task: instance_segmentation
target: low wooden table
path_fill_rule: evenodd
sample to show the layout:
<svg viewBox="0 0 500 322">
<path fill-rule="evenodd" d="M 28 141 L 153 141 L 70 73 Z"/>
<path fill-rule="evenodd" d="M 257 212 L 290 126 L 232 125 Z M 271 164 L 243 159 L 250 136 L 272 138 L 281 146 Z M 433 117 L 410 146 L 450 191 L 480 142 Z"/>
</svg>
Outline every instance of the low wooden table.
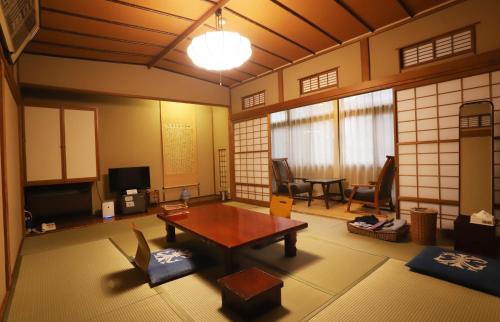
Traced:
<svg viewBox="0 0 500 322">
<path fill-rule="evenodd" d="M 343 178 L 334 178 L 332 179 L 308 179 L 305 181 L 311 183 L 310 188 L 308 202 L 308 206 L 310 206 L 312 198 L 313 189 L 315 184 L 321 184 L 324 197 L 325 204 L 327 209 L 329 209 L 329 205 L 328 200 L 329 202 L 330 197 L 339 196 L 341 202 L 344 203 L 346 202 L 344 195 L 344 192 L 342 182 L 346 180 Z M 337 184 L 339 188 L 340 193 L 335 193 L 329 192 L 331 187 L 333 184 Z"/>
<path fill-rule="evenodd" d="M 259 315 L 273 308 L 281 305 L 281 289 L 283 286 L 283 281 L 259 269 L 254 267 L 226 276 L 217 281 L 221 287 L 222 297 L 222 307 L 231 309 L 242 315 L 245 318 L 251 318 Z"/>
<path fill-rule="evenodd" d="M 182 211 L 178 214 L 157 214 L 158 218 L 166 222 L 167 242 L 175 242 L 175 228 L 179 229 L 192 234 L 206 242 L 222 249 L 225 255 L 226 273 L 234 272 L 233 255 L 235 251 L 243 247 L 259 244 L 277 237 L 284 236 L 285 242 L 284 252 L 287 257 L 296 256 L 296 232 L 307 227 L 308 223 L 281 217 L 268 215 L 245 209 L 229 206 L 219 203 L 214 203 L 193 207 Z"/>
</svg>

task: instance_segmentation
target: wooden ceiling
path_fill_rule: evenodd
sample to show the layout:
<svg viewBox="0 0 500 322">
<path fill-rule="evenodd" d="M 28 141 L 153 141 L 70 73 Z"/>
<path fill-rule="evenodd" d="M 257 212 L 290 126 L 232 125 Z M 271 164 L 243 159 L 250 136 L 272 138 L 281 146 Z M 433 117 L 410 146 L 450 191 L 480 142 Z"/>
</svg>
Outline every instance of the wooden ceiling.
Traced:
<svg viewBox="0 0 500 322">
<path fill-rule="evenodd" d="M 223 0 L 217 1 L 201 0 L 40 0 L 41 29 L 25 50 L 26 53 L 93 60 L 135 64 L 158 68 L 219 84 L 219 76 L 223 85 L 231 86 L 358 37 L 442 4 L 449 0 L 379 0 L 375 1 L 357 0 Z M 193 37 L 215 28 L 214 10 L 223 6 L 224 29 L 238 32 L 251 39 L 253 54 L 249 61 L 239 68 L 219 74 L 196 67 L 187 55 L 187 47 Z"/>
</svg>

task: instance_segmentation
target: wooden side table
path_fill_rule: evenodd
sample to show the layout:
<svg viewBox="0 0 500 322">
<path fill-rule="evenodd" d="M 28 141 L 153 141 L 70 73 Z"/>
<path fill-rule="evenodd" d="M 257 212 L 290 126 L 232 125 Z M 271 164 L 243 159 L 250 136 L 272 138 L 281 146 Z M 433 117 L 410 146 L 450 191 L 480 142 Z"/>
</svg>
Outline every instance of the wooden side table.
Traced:
<svg viewBox="0 0 500 322">
<path fill-rule="evenodd" d="M 458 250 L 475 254 L 487 256 L 495 258 L 496 254 L 496 243 L 495 226 L 489 226 L 470 223 L 470 217 L 466 215 L 459 215 L 454 222 L 454 237 L 455 241 L 454 246 L 455 250 Z"/>
<path fill-rule="evenodd" d="M 312 198 L 313 189 L 315 184 L 321 184 L 323 192 L 325 204 L 327 209 L 329 209 L 329 205 L 328 200 L 329 202 L 330 197 L 334 197 L 336 196 L 341 198 L 337 201 L 344 203 L 346 202 L 344 194 L 343 185 L 344 178 L 338 179 L 308 179 L 304 181 L 311 183 L 310 188 L 308 200 L 308 207 L 310 206 Z M 339 188 L 339 193 L 334 193 L 330 192 L 330 188 L 333 184 L 337 184 Z"/>
<path fill-rule="evenodd" d="M 281 289 L 283 286 L 283 281 L 259 269 L 254 267 L 226 276 L 218 280 L 222 290 L 222 307 L 231 309 L 237 312 L 244 318 L 252 318 L 273 308 L 281 305 Z"/>
</svg>

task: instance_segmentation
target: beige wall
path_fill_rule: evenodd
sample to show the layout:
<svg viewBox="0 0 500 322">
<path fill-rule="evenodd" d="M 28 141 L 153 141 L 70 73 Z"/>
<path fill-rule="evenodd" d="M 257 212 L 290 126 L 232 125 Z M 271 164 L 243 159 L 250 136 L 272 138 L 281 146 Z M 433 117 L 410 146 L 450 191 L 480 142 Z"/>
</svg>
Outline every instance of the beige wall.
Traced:
<svg viewBox="0 0 500 322">
<path fill-rule="evenodd" d="M 406 24 L 394 29 L 369 37 L 371 71 L 371 75 L 374 79 L 399 73 L 399 62 L 398 49 L 427 39 L 469 25 L 479 22 L 476 26 L 476 53 L 482 53 L 500 48 L 500 37 L 498 37 L 498 31 L 500 28 L 500 21 L 499 17 L 500 7 L 500 1 L 496 0 L 469 0 L 450 7 L 446 9 Z M 458 55 L 458 59 L 464 57 Z"/>
<path fill-rule="evenodd" d="M 149 97 L 167 100 L 193 102 L 229 106 L 229 90 L 225 87 L 219 85 L 155 68 L 149 69 L 144 66 L 91 61 L 34 55 L 23 55 L 20 60 L 19 67 L 20 82 L 31 84 L 112 94 L 136 97 Z"/>
<path fill-rule="evenodd" d="M 99 193 L 103 199 L 112 199 L 116 197 L 108 192 L 108 169 L 117 167 L 150 166 L 151 189 L 160 191 L 160 199 L 165 200 L 174 200 L 179 199 L 181 189 L 169 189 L 162 195 L 163 181 L 162 147 L 160 116 L 160 101 L 152 100 L 124 98 L 98 95 L 62 94 L 55 92 L 39 92 L 30 94 L 30 99 L 55 103 L 78 104 L 97 107 L 98 112 L 100 171 L 100 180 L 98 184 Z M 196 108 L 198 151 L 198 171 L 200 175 L 200 195 L 205 196 L 216 193 L 214 178 L 214 134 L 218 137 L 225 127 L 227 132 L 227 117 L 214 120 L 212 116 L 212 106 L 200 105 L 192 105 Z M 101 207 L 98 193 L 94 187 L 93 192 L 93 209 L 97 210 Z M 192 188 L 192 196 L 197 196 L 197 190 Z M 226 107 L 214 107 L 223 110 L 227 112 Z M 182 103 L 168 103 L 182 105 Z"/>
<path fill-rule="evenodd" d="M 254 80 L 231 89 L 231 108 L 233 114 L 238 113 L 242 111 L 241 98 L 248 95 L 265 90 L 265 105 L 271 105 L 277 103 L 279 99 L 278 94 L 278 78 L 276 73 L 272 73 L 265 76 Z"/>
<path fill-rule="evenodd" d="M 359 41 L 350 45 L 338 49 L 328 53 L 292 66 L 284 69 L 283 74 L 284 99 L 288 100 L 300 97 L 300 92 L 299 79 L 303 78 L 310 75 L 338 67 L 338 77 L 339 87 L 343 87 L 353 85 L 361 82 L 361 66 L 359 62 L 361 61 L 360 46 Z"/>
<path fill-rule="evenodd" d="M 7 192 L 7 211 L 8 221 L 9 255 L 9 262 L 11 271 L 13 271 L 24 234 L 24 218 L 23 209 L 21 205 L 22 200 L 21 179 L 21 164 L 19 146 L 20 146 L 18 108 L 11 91 L 5 78 L 3 78 L 3 102 L 5 146 L 4 154 L 5 177 Z"/>
</svg>

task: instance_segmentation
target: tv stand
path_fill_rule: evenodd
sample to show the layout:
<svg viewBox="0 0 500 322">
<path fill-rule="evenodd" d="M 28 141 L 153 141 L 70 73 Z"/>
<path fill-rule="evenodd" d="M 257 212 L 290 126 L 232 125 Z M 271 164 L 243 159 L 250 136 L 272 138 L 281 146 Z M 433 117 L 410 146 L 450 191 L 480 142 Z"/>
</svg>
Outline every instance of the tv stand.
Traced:
<svg viewBox="0 0 500 322">
<path fill-rule="evenodd" d="M 120 210 L 120 214 L 128 214 L 143 213 L 147 212 L 147 207 L 148 205 L 147 200 L 147 196 L 145 191 L 141 191 L 136 194 L 131 195 L 123 194 L 121 195 L 119 200 Z"/>
</svg>

